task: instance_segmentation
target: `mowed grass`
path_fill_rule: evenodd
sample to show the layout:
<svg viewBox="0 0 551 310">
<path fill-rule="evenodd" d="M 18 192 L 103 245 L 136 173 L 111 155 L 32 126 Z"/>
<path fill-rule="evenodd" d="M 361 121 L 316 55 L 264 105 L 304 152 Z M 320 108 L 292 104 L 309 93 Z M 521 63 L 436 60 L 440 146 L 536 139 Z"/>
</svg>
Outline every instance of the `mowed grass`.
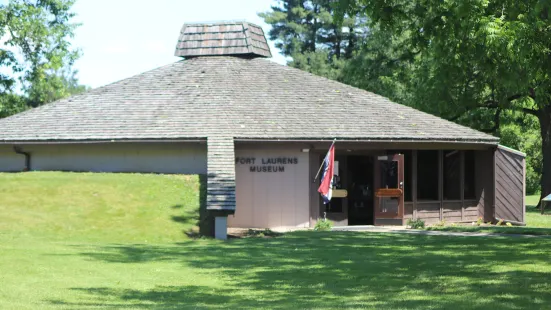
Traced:
<svg viewBox="0 0 551 310">
<path fill-rule="evenodd" d="M 534 227 L 551 228 L 551 208 L 547 208 L 544 215 L 541 214 L 541 210 L 537 209 L 536 208 L 541 195 L 526 196 L 526 221 L 527 226 Z"/>
<path fill-rule="evenodd" d="M 276 238 L 255 238 L 235 239 L 225 242 L 208 239 L 191 240 L 185 234 L 194 224 L 189 212 L 198 206 L 200 187 L 197 177 L 150 175 L 113 174 L 26 173 L 0 175 L 0 309 L 236 309 L 545 309 L 551 306 L 551 238 L 457 237 L 347 232 L 295 232 Z"/>
<path fill-rule="evenodd" d="M 66 241 L 70 240 L 110 242 L 173 242 L 182 240 L 184 230 L 190 230 L 197 222 L 199 203 L 200 180 L 198 176 L 139 174 L 68 173 L 54 172 L 32 172 L 18 174 L 0 173 L 0 233 L 16 237 L 35 237 Z"/>
</svg>

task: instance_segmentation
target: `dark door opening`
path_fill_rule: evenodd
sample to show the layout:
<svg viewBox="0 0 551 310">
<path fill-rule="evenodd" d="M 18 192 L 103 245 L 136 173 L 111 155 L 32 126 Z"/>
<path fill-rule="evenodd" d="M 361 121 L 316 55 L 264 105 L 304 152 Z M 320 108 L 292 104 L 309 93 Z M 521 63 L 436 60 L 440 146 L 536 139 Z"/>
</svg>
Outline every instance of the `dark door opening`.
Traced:
<svg viewBox="0 0 551 310">
<path fill-rule="evenodd" d="M 373 158 L 370 156 L 359 156 L 353 155 L 347 157 L 347 174 L 348 206 L 348 225 L 374 225 L 374 183 L 374 167 Z"/>
<path fill-rule="evenodd" d="M 335 226 L 344 226 L 348 225 L 347 199 L 344 197 L 337 197 L 334 190 L 347 189 L 347 181 L 346 177 L 347 173 L 347 163 L 346 156 L 340 155 L 335 155 L 335 161 L 333 187 L 333 197 L 329 203 L 323 204 L 320 196 L 319 202 L 322 207 L 320 216 L 321 218 L 325 217 L 333 222 Z M 320 163 L 323 162 L 324 156 L 320 157 Z"/>
</svg>

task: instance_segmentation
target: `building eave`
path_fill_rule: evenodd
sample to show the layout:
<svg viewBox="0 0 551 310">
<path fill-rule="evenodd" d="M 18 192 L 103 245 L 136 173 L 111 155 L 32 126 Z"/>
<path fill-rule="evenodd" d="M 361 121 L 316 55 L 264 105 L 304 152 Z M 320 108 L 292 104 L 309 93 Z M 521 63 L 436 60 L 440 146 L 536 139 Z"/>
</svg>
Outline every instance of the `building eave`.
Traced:
<svg viewBox="0 0 551 310">
<path fill-rule="evenodd" d="M 159 139 L 153 139 L 149 138 L 147 139 L 78 139 L 70 140 L 72 139 L 62 140 L 4 140 L 0 140 L 0 145 L 38 145 L 43 144 L 47 145 L 58 144 L 98 144 L 121 143 L 206 143 L 207 138 L 185 138 L 165 139 L 167 138 Z"/>
</svg>

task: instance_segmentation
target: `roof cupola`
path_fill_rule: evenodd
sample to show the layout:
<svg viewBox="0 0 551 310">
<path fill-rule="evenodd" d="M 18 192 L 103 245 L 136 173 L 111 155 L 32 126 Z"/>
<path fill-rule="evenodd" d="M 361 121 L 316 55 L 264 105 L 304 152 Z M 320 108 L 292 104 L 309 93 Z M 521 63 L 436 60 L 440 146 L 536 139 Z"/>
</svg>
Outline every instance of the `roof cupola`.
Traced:
<svg viewBox="0 0 551 310">
<path fill-rule="evenodd" d="M 251 58 L 260 57 L 272 57 L 271 52 L 263 31 L 260 26 L 246 22 L 216 22 L 212 23 L 204 23 L 184 24 L 181 31 L 175 52 L 175 56 L 183 57 L 214 56 L 235 56 Z"/>
</svg>

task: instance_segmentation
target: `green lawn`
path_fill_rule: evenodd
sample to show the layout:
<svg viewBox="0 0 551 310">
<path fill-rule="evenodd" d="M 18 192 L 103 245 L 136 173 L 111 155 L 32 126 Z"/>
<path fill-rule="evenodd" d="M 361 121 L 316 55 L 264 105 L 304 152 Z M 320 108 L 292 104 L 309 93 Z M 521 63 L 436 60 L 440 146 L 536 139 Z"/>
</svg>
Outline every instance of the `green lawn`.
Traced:
<svg viewBox="0 0 551 310">
<path fill-rule="evenodd" d="M 551 306 L 551 238 L 488 238 L 431 236 L 346 232 L 296 232 L 276 238 L 255 238 L 235 239 L 225 242 L 207 239 L 192 240 L 185 235 L 198 221 L 191 213 L 199 204 L 200 183 L 197 177 L 115 174 L 26 173 L 0 175 L 0 309 L 93 309 L 103 308 L 126 309 L 200 309 L 209 308 L 250 309 L 334 309 L 339 308 L 362 309 L 543 309 Z"/>
<path fill-rule="evenodd" d="M 527 226 L 534 227 L 540 227 L 551 228 L 551 210 L 546 210 L 546 214 L 542 215 L 540 210 L 536 209 L 540 196 L 539 195 L 526 196 L 526 218 Z"/>
</svg>

